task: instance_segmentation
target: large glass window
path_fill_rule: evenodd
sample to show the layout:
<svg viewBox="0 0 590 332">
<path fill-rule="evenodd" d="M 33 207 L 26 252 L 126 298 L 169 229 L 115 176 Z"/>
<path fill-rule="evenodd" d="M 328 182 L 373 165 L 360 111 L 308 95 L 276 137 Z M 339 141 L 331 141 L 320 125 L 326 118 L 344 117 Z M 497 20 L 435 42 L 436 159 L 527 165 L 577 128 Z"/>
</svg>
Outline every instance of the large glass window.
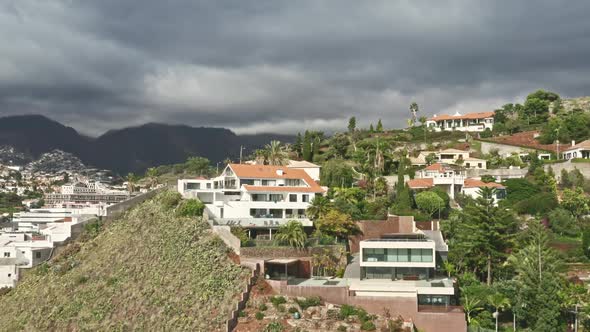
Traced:
<svg viewBox="0 0 590 332">
<path fill-rule="evenodd" d="M 368 279 L 391 279 L 393 274 L 393 269 L 390 267 L 367 267 L 365 271 L 365 277 Z"/>
<path fill-rule="evenodd" d="M 363 261 L 368 262 L 433 262 L 433 251 L 430 249 L 411 249 L 401 248 L 397 249 L 393 248 L 363 248 Z"/>
<path fill-rule="evenodd" d="M 283 195 L 281 194 L 270 194 L 270 201 L 275 202 L 283 201 Z"/>
<path fill-rule="evenodd" d="M 196 190 L 200 189 L 200 183 L 187 183 L 186 186 L 187 189 L 190 190 Z"/>
<path fill-rule="evenodd" d="M 289 202 L 297 202 L 297 194 L 289 194 Z"/>
</svg>

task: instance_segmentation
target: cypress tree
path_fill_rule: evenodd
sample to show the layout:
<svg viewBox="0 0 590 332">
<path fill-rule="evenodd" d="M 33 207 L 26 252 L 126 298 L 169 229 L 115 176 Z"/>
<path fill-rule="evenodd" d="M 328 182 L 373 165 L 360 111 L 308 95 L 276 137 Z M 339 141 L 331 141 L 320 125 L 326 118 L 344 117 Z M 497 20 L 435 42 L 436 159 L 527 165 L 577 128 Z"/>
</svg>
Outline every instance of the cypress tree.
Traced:
<svg viewBox="0 0 590 332">
<path fill-rule="evenodd" d="M 302 154 L 302 158 L 307 161 L 311 161 L 313 156 L 312 155 L 312 143 L 311 141 L 312 139 L 310 134 L 309 131 L 305 131 L 304 138 L 303 136 Z"/>
<path fill-rule="evenodd" d="M 383 132 L 383 126 L 381 120 L 382 119 L 379 119 L 376 127 L 376 132 Z"/>
</svg>

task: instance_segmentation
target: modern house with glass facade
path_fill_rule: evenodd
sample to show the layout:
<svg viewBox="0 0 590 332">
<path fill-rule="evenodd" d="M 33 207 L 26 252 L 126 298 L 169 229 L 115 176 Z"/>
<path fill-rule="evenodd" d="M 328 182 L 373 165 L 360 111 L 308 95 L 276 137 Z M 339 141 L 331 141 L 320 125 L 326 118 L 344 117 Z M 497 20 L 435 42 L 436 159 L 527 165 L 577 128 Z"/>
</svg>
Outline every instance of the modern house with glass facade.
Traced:
<svg viewBox="0 0 590 332">
<path fill-rule="evenodd" d="M 368 239 L 360 242 L 360 280 L 351 284 L 351 288 L 357 296 L 381 296 L 415 298 L 419 305 L 451 306 L 456 305 L 454 282 L 441 272 L 442 261 L 446 256 L 448 249 L 439 231 L 424 231 L 417 230 L 412 233 L 383 234 L 379 239 Z"/>
</svg>

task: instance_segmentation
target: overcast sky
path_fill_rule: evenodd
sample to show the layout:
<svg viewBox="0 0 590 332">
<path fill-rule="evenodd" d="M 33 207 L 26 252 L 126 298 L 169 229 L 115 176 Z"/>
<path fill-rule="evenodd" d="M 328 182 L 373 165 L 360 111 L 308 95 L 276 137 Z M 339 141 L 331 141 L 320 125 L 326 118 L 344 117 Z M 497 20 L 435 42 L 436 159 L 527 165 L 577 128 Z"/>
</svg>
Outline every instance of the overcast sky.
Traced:
<svg viewBox="0 0 590 332">
<path fill-rule="evenodd" d="M 241 133 L 268 132 L 293 133 L 308 127 L 329 131 L 345 129 L 348 117 L 356 115 L 361 126 L 382 119 L 386 127 L 405 127 L 409 103 L 417 101 L 423 114 L 492 110 L 507 102 L 519 101 L 528 93 L 539 88 L 555 91 L 564 97 L 590 95 L 590 0 L 474 1 L 395 1 L 323 0 L 189 1 L 136 0 L 58 1 L 0 0 L 0 115 L 43 114 L 91 135 L 98 135 L 110 129 L 151 122 L 226 127 Z"/>
</svg>

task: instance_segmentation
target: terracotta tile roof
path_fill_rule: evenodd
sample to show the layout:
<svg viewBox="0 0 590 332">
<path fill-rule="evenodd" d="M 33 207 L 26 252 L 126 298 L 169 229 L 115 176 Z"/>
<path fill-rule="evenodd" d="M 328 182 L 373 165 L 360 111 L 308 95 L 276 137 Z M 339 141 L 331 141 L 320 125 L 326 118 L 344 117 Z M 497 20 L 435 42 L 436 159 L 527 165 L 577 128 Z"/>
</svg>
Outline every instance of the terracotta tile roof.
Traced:
<svg viewBox="0 0 590 332">
<path fill-rule="evenodd" d="M 230 164 L 228 165 L 239 178 L 253 178 L 276 179 L 305 179 L 309 175 L 303 170 L 290 168 L 286 166 L 257 165 L 241 164 Z"/>
<path fill-rule="evenodd" d="M 228 166 L 233 170 L 237 177 L 242 178 L 280 179 L 301 179 L 305 181 L 309 187 L 307 188 L 313 190 L 309 192 L 324 192 L 317 182 L 312 179 L 308 174 L 308 173 L 301 169 L 295 169 L 284 166 L 257 165 L 237 164 L 229 164 Z M 291 187 L 294 188 L 305 188 L 307 187 Z M 261 188 L 269 189 L 266 186 Z M 286 188 L 284 187 L 276 187 L 279 188 Z M 254 185 L 249 187 L 255 187 Z"/>
<path fill-rule="evenodd" d="M 464 188 L 479 188 L 483 187 L 494 188 L 505 188 L 504 186 L 498 183 L 491 182 L 487 183 L 484 182 L 480 180 L 469 178 L 468 178 L 464 180 Z"/>
<path fill-rule="evenodd" d="M 443 164 L 439 163 L 435 163 L 431 165 L 430 165 L 425 168 L 425 170 L 432 171 L 444 172 L 446 168 L 445 168 Z"/>
<path fill-rule="evenodd" d="M 568 151 L 577 149 L 581 148 L 586 149 L 590 149 L 590 140 L 586 140 L 584 141 L 574 145 L 569 148 L 565 149 L 565 151 Z"/>
<path fill-rule="evenodd" d="M 245 189 L 250 192 L 287 192 L 320 193 L 325 193 L 324 189 L 317 185 L 309 187 L 299 187 L 277 186 L 260 186 L 244 185 Z"/>
<path fill-rule="evenodd" d="M 465 120 L 470 120 L 488 118 L 495 116 L 493 111 L 491 112 L 485 112 L 469 113 L 461 115 L 445 115 L 447 114 L 442 115 L 434 116 L 428 119 L 430 121 L 454 120 L 464 119 Z"/>
<path fill-rule="evenodd" d="M 522 132 L 511 135 L 495 137 L 487 140 L 496 143 L 509 145 L 516 146 L 538 150 L 557 152 L 557 144 L 542 144 L 538 142 L 537 137 L 540 133 L 537 131 L 528 131 L 526 132 Z M 561 146 L 563 147 L 563 143 Z"/>
<path fill-rule="evenodd" d="M 407 181 L 407 184 L 410 189 L 415 189 L 430 188 L 434 186 L 432 178 L 421 178 L 419 179 L 411 179 Z"/>
</svg>

